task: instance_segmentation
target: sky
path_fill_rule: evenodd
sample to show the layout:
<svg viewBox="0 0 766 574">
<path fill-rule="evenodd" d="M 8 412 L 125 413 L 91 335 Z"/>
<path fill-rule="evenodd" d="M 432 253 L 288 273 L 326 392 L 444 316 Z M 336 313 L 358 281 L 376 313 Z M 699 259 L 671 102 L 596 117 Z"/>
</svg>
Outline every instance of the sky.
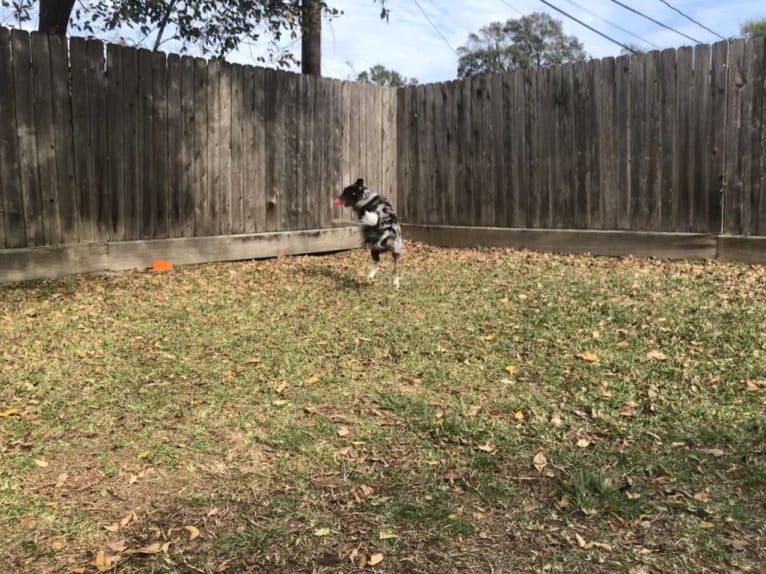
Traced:
<svg viewBox="0 0 766 574">
<path fill-rule="evenodd" d="M 390 15 L 388 23 L 379 19 L 379 5 L 370 0 L 330 0 L 330 4 L 342 10 L 345 14 L 323 24 L 323 75 L 347 80 L 373 65 L 380 64 L 425 83 L 450 80 L 456 77 L 457 57 L 453 50 L 465 44 L 468 34 L 493 21 L 503 21 L 536 11 L 544 11 L 563 21 L 565 33 L 579 37 L 589 55 L 596 58 L 619 55 L 621 48 L 535 0 L 388 0 Z M 694 45 L 692 41 L 633 14 L 609 0 L 550 0 L 550 2 L 619 41 L 635 43 L 649 49 L 655 49 L 583 11 L 577 4 L 662 48 Z M 766 3 L 761 0 L 667 0 L 673 5 L 724 37 L 738 34 L 741 23 L 748 19 L 766 17 Z M 703 43 L 711 43 L 719 39 L 678 14 L 658 0 L 620 0 Z M 244 63 L 253 59 L 249 47 L 232 56 Z M 445 38 L 441 38 L 418 8 L 418 4 Z M 300 44 L 295 45 L 299 55 Z"/>
<path fill-rule="evenodd" d="M 327 0 L 330 5 L 344 13 L 322 24 L 322 72 L 324 76 L 342 79 L 354 79 L 358 73 L 378 63 L 424 83 L 444 81 L 456 78 L 457 64 L 456 48 L 465 44 L 470 33 L 493 21 L 503 21 L 536 11 L 545 11 L 562 21 L 566 34 L 578 36 L 590 57 L 598 58 L 619 55 L 620 47 L 585 28 L 537 0 L 387 0 L 390 16 L 388 22 L 380 19 L 380 5 L 372 0 Z M 619 41 L 652 49 L 694 45 L 693 41 L 630 12 L 611 0 L 548 0 L 554 5 Z M 766 17 L 766 3 L 762 0 L 665 0 L 723 37 L 737 36 L 741 24 L 748 19 Z M 712 43 L 719 38 L 683 17 L 659 0 L 618 0 L 703 43 Z M 226 59 L 239 63 L 255 65 L 257 56 L 266 54 L 266 48 L 258 45 L 243 45 Z M 300 56 L 300 40 L 285 40 L 283 46 Z M 609 25 L 601 17 L 642 38 L 645 42 Z M 162 49 L 173 52 L 173 45 L 165 45 Z M 0 23 L 4 13 L 0 8 Z"/>
</svg>

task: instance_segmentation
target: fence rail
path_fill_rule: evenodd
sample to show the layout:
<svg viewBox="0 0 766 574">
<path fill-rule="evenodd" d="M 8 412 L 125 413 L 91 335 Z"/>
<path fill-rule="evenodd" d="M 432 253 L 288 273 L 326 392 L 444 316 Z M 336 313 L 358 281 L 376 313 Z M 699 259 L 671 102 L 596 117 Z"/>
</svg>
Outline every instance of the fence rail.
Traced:
<svg viewBox="0 0 766 574">
<path fill-rule="evenodd" d="M 369 183 L 395 199 L 396 163 L 395 90 L 259 68 L 104 44 L 98 41 L 0 29 L 0 248 L 19 248 L 87 242 L 209 236 L 325 228 L 332 226 L 332 194 L 362 173 Z"/>
<path fill-rule="evenodd" d="M 765 38 L 756 38 L 597 60 L 551 68 L 539 68 L 436 84 L 407 87 L 398 91 L 398 182 L 400 211 L 407 222 L 417 224 L 530 228 L 722 233 L 738 235 L 766 235 L 766 127 Z"/>
</svg>

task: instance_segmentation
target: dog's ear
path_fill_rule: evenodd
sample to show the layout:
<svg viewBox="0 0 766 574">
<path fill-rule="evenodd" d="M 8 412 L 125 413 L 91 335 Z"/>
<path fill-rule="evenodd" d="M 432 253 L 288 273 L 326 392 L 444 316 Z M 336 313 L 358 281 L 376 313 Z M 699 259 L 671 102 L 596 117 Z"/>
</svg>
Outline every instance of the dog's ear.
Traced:
<svg viewBox="0 0 766 574">
<path fill-rule="evenodd" d="M 355 186 L 361 189 L 364 189 L 364 182 L 363 178 L 358 178 L 355 183 Z"/>
</svg>

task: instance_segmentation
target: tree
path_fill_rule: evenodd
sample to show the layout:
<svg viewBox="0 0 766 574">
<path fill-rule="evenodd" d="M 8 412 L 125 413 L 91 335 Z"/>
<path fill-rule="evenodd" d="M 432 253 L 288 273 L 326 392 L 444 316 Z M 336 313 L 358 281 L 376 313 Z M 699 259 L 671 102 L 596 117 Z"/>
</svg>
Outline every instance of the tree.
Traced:
<svg viewBox="0 0 766 574">
<path fill-rule="evenodd" d="M 637 44 L 628 42 L 624 45 L 630 49 L 622 48 L 620 52 L 621 55 L 628 55 L 632 53 L 638 54 L 642 54 L 647 53 L 645 49 Z"/>
<path fill-rule="evenodd" d="M 751 38 L 759 36 L 766 36 L 766 18 L 763 18 L 755 20 L 749 20 L 742 24 L 740 31 L 743 36 L 747 38 Z"/>
<path fill-rule="evenodd" d="M 469 34 L 467 45 L 459 48 L 458 76 L 462 77 L 488 73 L 499 73 L 516 69 L 556 65 L 583 60 L 587 57 L 582 44 L 576 37 L 564 35 L 562 23 L 545 13 L 536 12 L 517 19 L 509 19 L 505 23 L 493 22 L 483 27 L 478 32 Z"/>
<path fill-rule="evenodd" d="M 395 70 L 389 69 L 382 65 L 376 65 L 367 70 L 357 74 L 356 81 L 369 84 L 373 84 L 381 86 L 400 87 L 407 85 L 414 85 L 418 83 L 417 78 L 407 78 Z"/>
<path fill-rule="evenodd" d="M 301 34 L 302 0 L 151 0 L 96 0 L 74 4 L 74 0 L 40 0 L 38 31 L 63 34 L 70 27 L 94 35 L 99 32 L 127 31 L 140 34 L 145 39 L 153 36 L 155 50 L 169 38 L 180 42 L 182 51 L 193 45 L 199 47 L 202 53 L 222 57 L 234 50 L 243 42 L 256 42 L 266 37 L 276 42 L 285 35 L 295 39 Z M 323 1 L 311 1 L 318 6 L 321 16 L 329 17 L 338 16 L 340 12 Z M 381 6 L 381 19 L 388 19 L 387 0 L 371 0 Z M 292 63 L 292 54 L 279 52 L 281 66 Z M 0 0 L 5 7 L 9 7 L 13 0 Z"/>
</svg>

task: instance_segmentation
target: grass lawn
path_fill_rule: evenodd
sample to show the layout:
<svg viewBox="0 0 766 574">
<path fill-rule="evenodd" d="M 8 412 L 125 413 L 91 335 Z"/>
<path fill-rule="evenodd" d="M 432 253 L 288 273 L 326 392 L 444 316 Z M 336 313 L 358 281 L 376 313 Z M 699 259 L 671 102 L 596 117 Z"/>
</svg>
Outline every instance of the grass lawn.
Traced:
<svg viewBox="0 0 766 574">
<path fill-rule="evenodd" d="M 762 572 L 766 565 L 766 268 L 740 265 L 543 255 L 502 250 L 441 250 L 410 244 L 399 292 L 390 291 L 389 259 L 373 285 L 365 282 L 366 253 L 184 267 L 167 274 L 138 273 L 80 277 L 0 288 L 0 572 L 241 573 L 254 572 L 498 572 Z"/>
</svg>

